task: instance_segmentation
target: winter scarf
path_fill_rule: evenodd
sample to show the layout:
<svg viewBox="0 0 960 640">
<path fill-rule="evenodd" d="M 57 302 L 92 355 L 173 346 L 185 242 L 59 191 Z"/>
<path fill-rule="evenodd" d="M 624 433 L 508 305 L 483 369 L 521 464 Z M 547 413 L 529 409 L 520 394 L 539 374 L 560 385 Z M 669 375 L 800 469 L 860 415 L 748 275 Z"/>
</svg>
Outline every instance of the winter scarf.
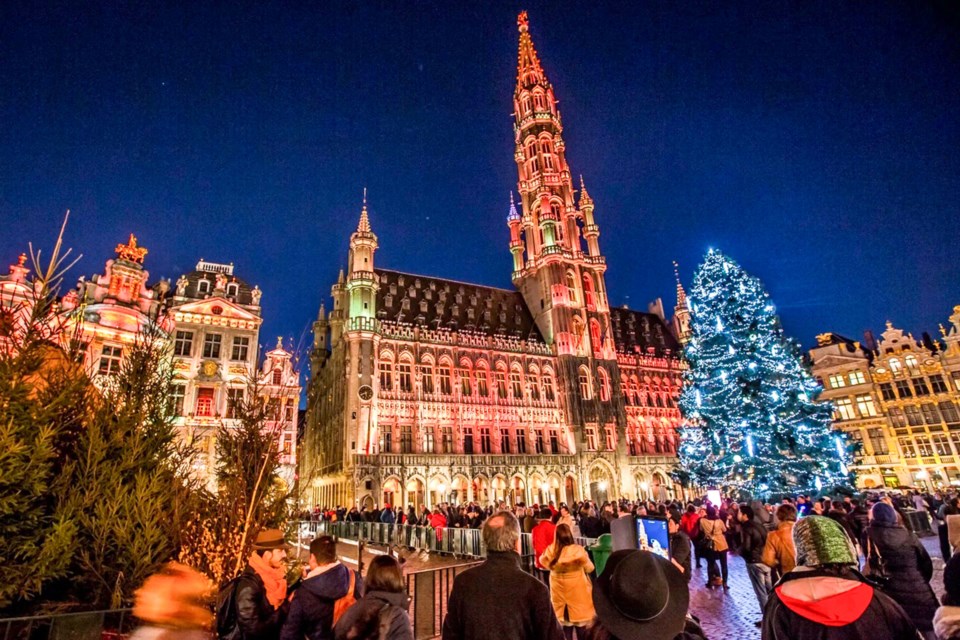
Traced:
<svg viewBox="0 0 960 640">
<path fill-rule="evenodd" d="M 249 558 L 249 564 L 259 576 L 265 585 L 267 600 L 275 609 L 279 608 L 285 600 L 287 593 L 287 586 L 285 574 L 282 568 L 272 568 L 267 561 L 255 552 Z"/>
</svg>

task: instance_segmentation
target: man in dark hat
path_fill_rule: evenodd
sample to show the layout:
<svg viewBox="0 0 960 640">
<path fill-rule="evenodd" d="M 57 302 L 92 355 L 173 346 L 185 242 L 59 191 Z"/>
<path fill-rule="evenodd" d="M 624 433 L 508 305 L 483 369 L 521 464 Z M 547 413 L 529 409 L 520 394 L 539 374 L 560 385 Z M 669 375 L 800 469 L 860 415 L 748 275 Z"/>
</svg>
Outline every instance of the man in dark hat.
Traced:
<svg viewBox="0 0 960 640">
<path fill-rule="evenodd" d="M 260 531 L 255 540 L 253 551 L 243 572 L 223 589 L 218 599 L 217 633 L 220 640 L 274 640 L 278 637 L 288 609 L 285 567 L 287 551 L 291 548 L 285 541 L 283 533 L 276 528 Z"/>
<path fill-rule="evenodd" d="M 667 560 L 651 552 L 635 550 L 622 550 L 611 553 L 603 572 L 596 581 L 592 595 L 597 617 L 591 637 L 613 640 L 705 640 L 705 635 L 695 619 L 688 615 L 689 595 L 687 581 L 679 570 Z"/>
</svg>

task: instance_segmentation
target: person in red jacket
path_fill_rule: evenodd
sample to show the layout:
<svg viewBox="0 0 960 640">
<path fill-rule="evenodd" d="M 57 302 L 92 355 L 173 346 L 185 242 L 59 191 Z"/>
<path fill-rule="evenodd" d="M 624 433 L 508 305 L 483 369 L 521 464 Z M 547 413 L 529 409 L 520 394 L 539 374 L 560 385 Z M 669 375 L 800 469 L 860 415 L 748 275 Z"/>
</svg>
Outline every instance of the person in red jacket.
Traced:
<svg viewBox="0 0 960 640">
<path fill-rule="evenodd" d="M 435 530 L 436 538 L 438 545 L 442 540 L 442 528 L 447 527 L 447 518 L 441 511 L 439 508 L 435 508 L 429 518 L 429 526 Z"/>
<path fill-rule="evenodd" d="M 552 521 L 552 515 L 549 509 L 545 507 L 539 511 L 536 524 L 531 532 L 534 551 L 535 566 L 541 573 L 541 578 L 545 581 L 549 581 L 549 570 L 544 567 L 540 563 L 539 558 L 554 541 L 556 526 Z"/>
<path fill-rule="evenodd" d="M 697 568 L 700 568 L 701 553 L 700 552 L 701 547 L 698 543 L 698 539 L 700 535 L 700 530 L 699 523 L 700 517 L 695 506 L 692 503 L 687 506 L 686 512 L 681 516 L 680 528 L 688 537 L 693 543 Z"/>
</svg>

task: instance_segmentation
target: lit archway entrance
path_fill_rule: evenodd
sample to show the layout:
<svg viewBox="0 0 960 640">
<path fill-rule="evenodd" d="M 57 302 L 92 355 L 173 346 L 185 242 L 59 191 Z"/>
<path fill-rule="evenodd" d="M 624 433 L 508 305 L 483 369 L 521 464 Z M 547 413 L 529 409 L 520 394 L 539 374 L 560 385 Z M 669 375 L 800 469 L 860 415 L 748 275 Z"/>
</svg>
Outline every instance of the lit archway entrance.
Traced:
<svg viewBox="0 0 960 640">
<path fill-rule="evenodd" d="M 506 500 L 506 490 L 507 486 L 506 482 L 502 476 L 495 476 L 492 482 L 493 492 L 493 499 L 495 503 L 499 503 Z"/>
<path fill-rule="evenodd" d="M 407 482 L 407 498 L 406 503 L 413 506 L 418 513 L 424 505 L 424 483 L 418 479 L 412 479 Z"/>
<path fill-rule="evenodd" d="M 658 471 L 652 474 L 651 493 L 654 500 L 661 501 L 666 500 L 669 498 L 667 485 L 665 479 Z"/>
<path fill-rule="evenodd" d="M 565 498 L 567 505 L 572 507 L 576 500 L 575 482 L 573 477 L 569 476 L 566 476 L 565 481 Z"/>
<path fill-rule="evenodd" d="M 481 505 L 485 505 L 489 503 L 489 482 L 485 477 L 480 476 L 474 479 L 474 499 Z"/>
<path fill-rule="evenodd" d="M 435 477 L 429 481 L 430 497 L 430 506 L 435 507 L 441 503 L 447 501 L 447 490 L 448 488 L 443 478 Z"/>
<path fill-rule="evenodd" d="M 641 473 L 636 475 L 635 481 L 636 481 L 638 500 L 648 500 L 650 497 L 649 491 L 650 489 L 649 484 L 644 475 Z"/>
<path fill-rule="evenodd" d="M 455 476 L 452 481 L 451 486 L 450 498 L 452 502 L 458 503 L 465 503 L 468 499 L 468 482 L 466 478 L 462 476 Z"/>
<path fill-rule="evenodd" d="M 403 505 L 398 505 L 398 500 L 401 496 L 400 482 L 394 478 L 390 478 L 385 481 L 383 485 L 382 496 L 382 504 L 394 507 Z"/>
<path fill-rule="evenodd" d="M 607 468 L 600 464 L 596 464 L 590 471 L 589 477 L 590 481 L 590 494 L 593 501 L 600 504 L 609 500 L 612 483 L 612 478 Z"/>
<path fill-rule="evenodd" d="M 525 484 L 522 478 L 518 476 L 514 476 L 512 480 L 512 486 L 511 490 L 513 506 L 525 502 Z"/>
</svg>

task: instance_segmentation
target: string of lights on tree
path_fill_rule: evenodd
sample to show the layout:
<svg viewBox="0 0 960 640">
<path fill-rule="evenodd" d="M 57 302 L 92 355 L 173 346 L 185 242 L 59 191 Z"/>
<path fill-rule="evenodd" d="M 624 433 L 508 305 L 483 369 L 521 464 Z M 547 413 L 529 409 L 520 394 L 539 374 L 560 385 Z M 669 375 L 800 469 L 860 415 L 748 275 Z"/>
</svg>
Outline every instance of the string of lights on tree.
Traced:
<svg viewBox="0 0 960 640">
<path fill-rule="evenodd" d="M 681 432 L 680 465 L 696 484 L 764 496 L 775 494 L 815 493 L 821 489 L 849 485 L 848 447 L 844 439 L 831 429 L 831 403 L 815 403 L 820 387 L 803 365 L 799 345 L 786 338 L 772 302 L 762 283 L 721 252 L 711 249 L 698 269 L 688 298 L 692 317 L 692 337 L 684 352 L 689 365 L 679 405 L 692 424 Z"/>
</svg>

